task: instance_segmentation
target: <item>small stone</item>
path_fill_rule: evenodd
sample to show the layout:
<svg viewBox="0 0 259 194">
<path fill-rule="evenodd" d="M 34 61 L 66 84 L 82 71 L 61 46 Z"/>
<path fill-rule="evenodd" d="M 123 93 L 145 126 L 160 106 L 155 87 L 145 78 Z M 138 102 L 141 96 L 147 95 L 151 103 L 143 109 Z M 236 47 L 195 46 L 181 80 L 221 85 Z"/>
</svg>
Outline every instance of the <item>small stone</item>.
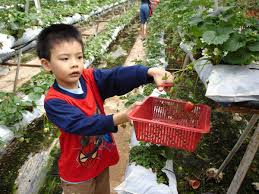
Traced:
<svg viewBox="0 0 259 194">
<path fill-rule="evenodd" d="M 237 121 L 241 121 L 242 119 L 242 118 L 238 113 L 234 113 L 233 118 L 233 120 Z"/>
<path fill-rule="evenodd" d="M 256 191 L 259 191 L 259 182 L 253 182 L 252 185 Z"/>
</svg>

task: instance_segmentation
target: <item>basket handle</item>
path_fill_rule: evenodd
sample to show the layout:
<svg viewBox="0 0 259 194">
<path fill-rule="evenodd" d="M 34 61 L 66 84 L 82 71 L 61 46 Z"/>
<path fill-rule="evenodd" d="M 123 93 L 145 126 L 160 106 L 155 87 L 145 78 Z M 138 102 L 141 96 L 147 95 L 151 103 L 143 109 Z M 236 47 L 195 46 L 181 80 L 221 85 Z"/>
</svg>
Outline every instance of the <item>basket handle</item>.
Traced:
<svg viewBox="0 0 259 194">
<path fill-rule="evenodd" d="M 143 104 L 144 103 L 140 104 L 136 104 L 133 110 L 132 110 L 128 113 L 128 117 L 131 119 L 134 117 L 132 115 L 136 114 L 134 113 L 138 111 Z"/>
</svg>

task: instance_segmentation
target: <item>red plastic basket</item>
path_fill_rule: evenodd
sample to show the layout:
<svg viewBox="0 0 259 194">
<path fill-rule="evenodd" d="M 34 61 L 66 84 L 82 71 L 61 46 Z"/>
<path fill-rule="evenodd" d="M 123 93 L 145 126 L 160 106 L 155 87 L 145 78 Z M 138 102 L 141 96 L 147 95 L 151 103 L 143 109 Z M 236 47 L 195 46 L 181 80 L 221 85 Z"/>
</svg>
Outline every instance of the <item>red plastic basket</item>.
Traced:
<svg viewBox="0 0 259 194">
<path fill-rule="evenodd" d="M 158 144 L 185 150 L 190 151 L 194 151 L 200 139 L 204 133 L 208 133 L 210 129 L 210 114 L 211 110 L 209 106 L 200 104 L 195 105 L 193 110 L 189 112 L 184 111 L 184 106 L 186 102 L 169 99 L 154 97 L 148 97 L 140 106 L 136 106 L 136 108 L 129 113 L 129 118 L 133 120 L 133 122 L 136 134 L 137 140 L 142 141 Z"/>
</svg>

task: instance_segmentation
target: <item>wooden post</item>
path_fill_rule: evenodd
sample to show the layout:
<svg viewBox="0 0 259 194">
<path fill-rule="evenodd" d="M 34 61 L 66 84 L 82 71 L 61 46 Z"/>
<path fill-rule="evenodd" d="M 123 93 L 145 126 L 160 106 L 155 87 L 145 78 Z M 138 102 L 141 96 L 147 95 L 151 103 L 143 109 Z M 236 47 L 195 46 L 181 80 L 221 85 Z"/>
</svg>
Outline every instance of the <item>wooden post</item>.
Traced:
<svg viewBox="0 0 259 194">
<path fill-rule="evenodd" d="M 183 70 L 190 62 L 190 58 L 189 54 L 186 54 L 182 68 Z"/>
<path fill-rule="evenodd" d="M 38 0 L 34 0 L 35 5 L 37 13 L 40 13 L 41 11 L 40 1 Z"/>
<path fill-rule="evenodd" d="M 215 11 L 218 10 L 219 6 L 218 0 L 214 0 L 214 9 Z"/>
<path fill-rule="evenodd" d="M 116 13 L 115 15 L 115 8 L 112 12 L 112 16 L 115 17 Z"/>
<path fill-rule="evenodd" d="M 229 188 L 227 192 L 227 194 L 233 194 L 237 193 L 239 189 L 246 174 L 258 149 L 259 143 L 259 122 L 257 126 L 257 127 L 249 143 L 246 151 L 242 159 L 234 177 Z"/>
<path fill-rule="evenodd" d="M 99 24 L 99 22 L 97 22 L 95 30 L 94 36 L 97 36 L 98 32 Z"/>
<path fill-rule="evenodd" d="M 28 14 L 29 8 L 30 0 L 26 0 L 25 7 L 25 13 Z"/>
<path fill-rule="evenodd" d="M 17 62 L 16 74 L 15 77 L 13 90 L 14 94 L 16 91 L 17 84 L 19 73 L 20 68 L 22 53 L 22 49 L 20 49 L 19 52 Z"/>
<path fill-rule="evenodd" d="M 20 66 L 27 67 L 33 67 L 37 68 L 42 67 L 42 65 L 36 64 L 26 64 L 20 63 Z M 17 66 L 17 64 L 12 63 L 8 63 L 6 62 L 1 65 L 6 66 Z"/>
<path fill-rule="evenodd" d="M 244 131 L 233 148 L 232 149 L 230 153 L 229 153 L 227 157 L 224 161 L 219 168 L 219 169 L 216 175 L 215 176 L 216 179 L 218 176 L 224 169 L 233 157 L 240 147 L 247 136 L 251 130 L 255 125 L 259 118 L 259 115 L 255 114 L 254 114 L 250 120 Z"/>
</svg>

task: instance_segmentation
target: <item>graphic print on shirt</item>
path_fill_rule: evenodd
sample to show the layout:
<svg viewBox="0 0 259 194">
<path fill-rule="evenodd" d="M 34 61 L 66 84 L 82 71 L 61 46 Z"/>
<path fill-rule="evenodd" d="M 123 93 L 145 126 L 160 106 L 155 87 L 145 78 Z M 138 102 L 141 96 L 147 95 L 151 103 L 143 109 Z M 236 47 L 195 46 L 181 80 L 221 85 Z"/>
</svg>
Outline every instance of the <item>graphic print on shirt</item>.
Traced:
<svg viewBox="0 0 259 194">
<path fill-rule="evenodd" d="M 92 136 L 90 137 L 86 136 L 82 136 L 81 139 L 81 149 L 78 156 L 78 160 L 81 165 L 87 167 L 91 167 L 97 159 L 98 160 L 102 156 L 101 152 L 103 152 L 103 150 L 111 151 L 113 146 L 115 146 L 115 145 L 112 140 L 111 136 L 107 133 L 107 134 L 100 136 Z"/>
<path fill-rule="evenodd" d="M 78 160 L 81 165 L 86 166 L 87 166 L 94 162 L 94 159 L 97 158 L 98 149 L 102 142 L 101 138 L 94 136 L 88 137 L 90 136 L 82 136 L 81 139 L 81 149 L 78 156 Z"/>
</svg>

